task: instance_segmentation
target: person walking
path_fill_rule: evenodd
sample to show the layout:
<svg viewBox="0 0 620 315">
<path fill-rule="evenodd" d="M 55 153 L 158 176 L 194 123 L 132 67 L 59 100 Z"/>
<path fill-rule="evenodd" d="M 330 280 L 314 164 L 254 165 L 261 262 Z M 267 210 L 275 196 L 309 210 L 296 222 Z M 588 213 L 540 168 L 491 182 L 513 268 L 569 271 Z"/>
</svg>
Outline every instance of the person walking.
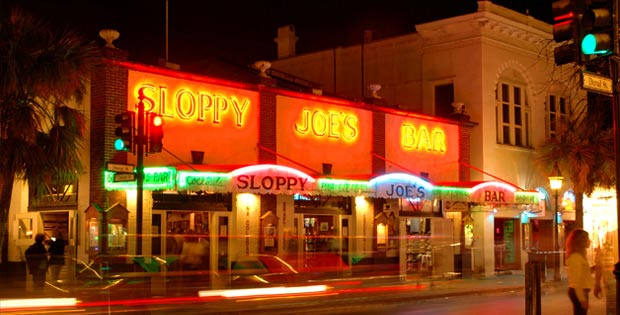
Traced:
<svg viewBox="0 0 620 315">
<path fill-rule="evenodd" d="M 33 287 L 36 292 L 42 292 L 45 286 L 46 274 L 48 266 L 48 253 L 43 243 L 45 239 L 45 235 L 41 233 L 35 234 L 35 243 L 28 247 L 28 248 L 25 252 L 26 260 L 29 271 L 33 278 Z"/>
<path fill-rule="evenodd" d="M 600 281 L 595 281 L 591 273 L 601 266 L 596 266 L 590 267 L 587 258 L 587 250 L 590 245 L 589 233 L 582 229 L 574 229 L 568 236 L 566 242 L 566 262 L 568 269 L 568 279 L 569 285 L 568 294 L 573 306 L 573 311 L 575 315 L 583 315 L 587 314 L 589 306 L 589 293 L 594 287 L 594 295 L 600 299 L 601 290 Z"/>
<path fill-rule="evenodd" d="M 49 261 L 49 266 L 51 274 L 51 280 L 55 282 L 59 282 L 59 276 L 62 268 L 65 264 L 65 249 L 66 243 L 64 239 L 61 231 L 57 230 L 54 237 L 52 237 L 49 249 L 50 258 Z"/>
</svg>

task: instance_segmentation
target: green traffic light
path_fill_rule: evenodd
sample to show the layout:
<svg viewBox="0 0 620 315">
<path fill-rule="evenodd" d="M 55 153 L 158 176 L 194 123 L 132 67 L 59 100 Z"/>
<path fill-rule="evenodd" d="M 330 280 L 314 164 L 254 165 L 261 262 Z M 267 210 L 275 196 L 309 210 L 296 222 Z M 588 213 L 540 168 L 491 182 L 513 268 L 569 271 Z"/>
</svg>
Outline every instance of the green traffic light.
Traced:
<svg viewBox="0 0 620 315">
<path fill-rule="evenodd" d="M 610 53 L 609 47 L 611 42 L 608 34 L 588 34 L 583 37 L 581 44 L 581 49 L 584 55 L 589 55 L 602 54 L 606 54 Z"/>
<path fill-rule="evenodd" d="M 114 148 L 119 151 L 125 150 L 125 141 L 123 139 L 119 138 L 115 140 L 114 144 Z"/>
</svg>

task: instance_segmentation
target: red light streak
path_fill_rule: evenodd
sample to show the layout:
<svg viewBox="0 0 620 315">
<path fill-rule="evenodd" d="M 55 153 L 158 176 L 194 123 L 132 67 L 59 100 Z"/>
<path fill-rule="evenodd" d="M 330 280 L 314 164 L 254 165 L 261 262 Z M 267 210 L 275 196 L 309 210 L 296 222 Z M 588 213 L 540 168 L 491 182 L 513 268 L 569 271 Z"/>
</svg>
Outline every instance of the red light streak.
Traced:
<svg viewBox="0 0 620 315">
<path fill-rule="evenodd" d="M 563 21 L 568 19 L 568 21 L 556 24 L 554 25 L 558 25 L 566 23 L 570 23 L 574 16 L 573 12 L 569 12 L 569 13 L 562 15 L 554 17 L 554 21 L 556 22 Z"/>
</svg>

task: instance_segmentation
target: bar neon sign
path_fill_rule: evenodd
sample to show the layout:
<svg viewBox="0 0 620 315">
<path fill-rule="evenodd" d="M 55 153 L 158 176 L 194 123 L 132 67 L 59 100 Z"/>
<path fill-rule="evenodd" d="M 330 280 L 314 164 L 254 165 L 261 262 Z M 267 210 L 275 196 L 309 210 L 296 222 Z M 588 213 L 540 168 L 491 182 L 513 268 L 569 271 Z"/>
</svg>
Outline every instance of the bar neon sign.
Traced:
<svg viewBox="0 0 620 315">
<path fill-rule="evenodd" d="M 406 151 L 423 151 L 435 153 L 445 153 L 447 149 L 446 140 L 446 134 L 443 129 L 436 127 L 429 130 L 429 127 L 425 125 L 416 125 L 409 123 L 403 123 L 401 126 L 401 147 Z"/>
<path fill-rule="evenodd" d="M 150 190 L 169 190 L 174 189 L 175 183 L 176 169 L 171 167 L 144 167 L 144 176 L 143 189 Z M 115 172 L 105 171 L 104 174 L 104 186 L 106 190 L 114 190 L 137 189 L 137 181 L 119 182 L 114 182 L 114 176 Z"/>
</svg>

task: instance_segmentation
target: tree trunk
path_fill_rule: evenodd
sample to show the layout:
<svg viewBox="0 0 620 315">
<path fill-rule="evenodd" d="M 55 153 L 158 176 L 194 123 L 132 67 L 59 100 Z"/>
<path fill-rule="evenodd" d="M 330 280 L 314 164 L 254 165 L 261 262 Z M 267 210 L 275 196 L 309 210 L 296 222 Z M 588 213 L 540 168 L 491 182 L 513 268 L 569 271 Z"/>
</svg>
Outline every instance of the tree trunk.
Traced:
<svg viewBox="0 0 620 315">
<path fill-rule="evenodd" d="M 583 229 L 583 193 L 581 192 L 575 192 L 575 228 Z"/>
<path fill-rule="evenodd" d="M 6 174 L 2 174 L 0 177 L 0 250 L 1 254 L 0 257 L 0 263 L 4 264 L 8 262 L 8 243 L 9 231 L 8 227 L 9 223 L 9 214 L 12 192 L 14 182 L 12 174 L 10 176 Z"/>
</svg>

